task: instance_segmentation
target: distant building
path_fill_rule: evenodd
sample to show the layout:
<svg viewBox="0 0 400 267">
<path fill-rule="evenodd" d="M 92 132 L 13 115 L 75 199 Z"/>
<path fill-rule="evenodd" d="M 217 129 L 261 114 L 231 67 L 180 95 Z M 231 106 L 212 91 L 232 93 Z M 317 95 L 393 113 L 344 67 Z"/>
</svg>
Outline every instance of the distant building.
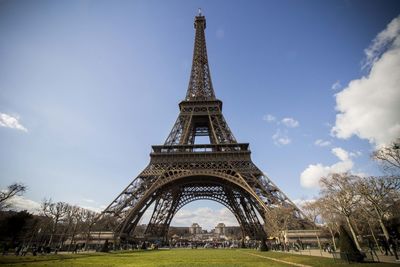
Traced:
<svg viewBox="0 0 400 267">
<path fill-rule="evenodd" d="M 321 245 L 332 242 L 332 241 L 328 235 L 322 233 L 321 230 L 288 230 L 283 232 L 284 242 L 293 243 L 300 241 L 304 244 L 310 245 L 315 247 L 318 246 L 318 241 L 319 241 Z"/>
<path fill-rule="evenodd" d="M 225 235 L 225 227 L 226 227 L 224 223 L 218 223 L 216 227 L 215 226 L 215 230 L 214 232 L 219 235 Z"/>
<path fill-rule="evenodd" d="M 198 241 L 211 242 L 228 240 L 232 240 L 232 239 L 236 240 L 242 238 L 242 232 L 240 226 L 227 226 L 223 223 L 219 223 L 215 228 L 208 231 L 207 230 L 203 230 L 201 226 L 197 223 L 193 223 L 190 227 L 177 227 L 171 226 L 169 229 L 169 239 L 178 240 Z"/>
<path fill-rule="evenodd" d="M 241 239 L 242 237 L 242 230 L 240 226 L 226 226 L 225 229 L 225 236 L 229 238 L 230 239 Z"/>
<path fill-rule="evenodd" d="M 212 242 L 222 242 L 230 240 L 238 240 L 242 238 L 242 232 L 240 226 L 227 226 L 223 223 L 218 223 L 217 226 L 209 231 L 205 230 L 197 223 L 193 223 L 190 227 L 183 227 L 169 226 L 168 239 L 174 243 L 195 242 L 205 243 Z M 76 244 L 82 247 L 86 246 L 86 248 L 93 249 L 97 249 L 107 241 L 112 245 L 115 242 L 114 237 L 114 233 L 110 231 L 92 231 L 89 236 L 86 234 L 79 234 L 75 235 L 74 239 L 67 239 L 64 243 L 65 246 L 72 246 Z M 146 223 L 136 226 L 133 237 L 138 241 L 149 240 L 145 235 L 145 231 L 147 227 Z"/>
<path fill-rule="evenodd" d="M 191 227 L 189 228 L 190 234 L 194 235 L 201 234 L 202 234 L 202 229 L 199 225 L 198 223 L 193 223 Z"/>
<path fill-rule="evenodd" d="M 238 226 L 227 226 L 223 223 L 218 223 L 214 230 L 216 237 L 228 239 L 238 239 L 242 238 L 242 231 L 240 227 Z"/>
<path fill-rule="evenodd" d="M 190 227 L 182 227 L 170 226 L 169 229 L 169 236 L 182 237 L 186 237 L 190 236 Z"/>
<path fill-rule="evenodd" d="M 68 247 L 76 244 L 81 246 L 82 248 L 85 244 L 87 249 L 91 249 L 96 248 L 96 246 L 103 244 L 107 241 L 111 244 L 114 242 L 114 233 L 110 231 L 91 231 L 89 235 L 85 234 L 79 234 L 75 235 L 73 239 L 72 238 L 68 238 L 63 244 Z"/>
</svg>

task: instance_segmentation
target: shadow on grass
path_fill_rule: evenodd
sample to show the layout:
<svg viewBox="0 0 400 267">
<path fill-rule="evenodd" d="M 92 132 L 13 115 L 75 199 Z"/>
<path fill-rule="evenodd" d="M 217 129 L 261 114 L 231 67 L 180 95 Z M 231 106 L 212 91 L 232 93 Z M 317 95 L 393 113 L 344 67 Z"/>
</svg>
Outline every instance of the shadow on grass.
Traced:
<svg viewBox="0 0 400 267">
<path fill-rule="evenodd" d="M 140 250 L 138 251 L 122 251 L 105 253 L 101 252 L 90 253 L 74 254 L 67 254 L 49 255 L 27 256 L 0 256 L 0 265 L 5 264 L 29 263 L 42 262 L 47 262 L 60 261 L 74 259 L 81 259 L 95 257 L 100 257 L 109 256 L 122 258 L 125 257 L 129 257 L 133 254 L 143 253 L 147 253 L 156 252 L 153 250 Z M 157 250 L 157 252 L 164 251 L 162 250 Z"/>
</svg>

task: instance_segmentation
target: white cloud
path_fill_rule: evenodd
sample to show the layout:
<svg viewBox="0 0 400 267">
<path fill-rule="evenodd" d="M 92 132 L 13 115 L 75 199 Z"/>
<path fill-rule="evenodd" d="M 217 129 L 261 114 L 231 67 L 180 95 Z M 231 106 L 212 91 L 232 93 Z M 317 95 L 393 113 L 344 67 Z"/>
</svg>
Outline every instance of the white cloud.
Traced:
<svg viewBox="0 0 400 267">
<path fill-rule="evenodd" d="M 307 203 L 311 203 L 316 201 L 316 199 L 314 198 L 309 199 L 303 198 L 299 199 L 296 199 L 292 200 L 295 205 L 296 203 L 296 206 L 300 208 L 306 204 Z"/>
<path fill-rule="evenodd" d="M 332 145 L 331 144 L 331 142 L 329 141 L 325 141 L 321 139 L 318 139 L 313 143 L 317 146 L 323 147 L 328 146 Z"/>
<path fill-rule="evenodd" d="M 287 145 L 291 143 L 291 139 L 288 137 L 286 132 L 282 132 L 279 128 L 274 135 L 272 137 L 273 140 L 276 145 Z"/>
<path fill-rule="evenodd" d="M 4 113 L 0 113 L 0 126 L 3 127 L 15 129 L 27 132 L 27 130 L 19 121 L 19 117 L 17 116 L 12 116 Z"/>
<path fill-rule="evenodd" d="M 357 152 L 351 152 L 348 154 L 352 157 L 356 157 L 361 156 L 364 154 L 360 151 L 355 151 Z"/>
<path fill-rule="evenodd" d="M 287 127 L 291 128 L 295 128 L 299 126 L 300 125 L 298 121 L 293 118 L 289 117 L 286 117 L 279 121 L 278 121 L 276 117 L 271 114 L 267 114 L 263 116 L 263 120 L 269 122 L 269 123 L 276 122 L 277 125 L 281 124 L 281 123 Z"/>
<path fill-rule="evenodd" d="M 337 148 L 333 148 L 331 151 L 334 155 L 338 157 L 341 161 L 345 161 L 349 159 L 349 153 L 345 150 L 339 147 L 335 147 Z"/>
<path fill-rule="evenodd" d="M 91 199 L 85 198 L 83 198 L 84 201 L 90 203 L 95 203 L 95 201 Z"/>
<path fill-rule="evenodd" d="M 8 200 L 7 203 L 8 204 L 12 205 L 11 206 L 10 208 L 13 210 L 19 211 L 26 210 L 31 213 L 37 214 L 40 210 L 40 203 L 37 202 L 26 198 L 24 196 L 20 196 L 16 195 L 15 196 Z"/>
<path fill-rule="evenodd" d="M 339 90 L 342 86 L 339 80 L 337 81 L 333 84 L 332 83 L 331 89 L 334 90 Z"/>
<path fill-rule="evenodd" d="M 82 205 L 77 205 L 80 207 L 84 209 L 85 209 L 96 212 L 96 213 L 100 213 L 107 207 L 103 205 L 97 207 Z"/>
<path fill-rule="evenodd" d="M 278 143 L 282 145 L 286 145 L 291 143 L 291 139 L 287 137 L 280 137 L 282 138 L 278 138 L 277 141 Z"/>
<path fill-rule="evenodd" d="M 27 210 L 29 212 L 35 214 L 39 214 L 41 210 L 41 205 L 40 203 L 33 200 L 29 199 L 24 196 L 15 195 L 13 197 L 6 201 L 6 204 L 10 204 L 9 209 L 17 211 Z M 105 205 L 101 205 L 94 207 L 95 206 L 77 205 L 78 206 L 82 208 L 86 209 L 99 213 L 103 211 L 106 207 Z M 83 199 L 87 202 L 93 203 L 96 202 L 90 199 Z"/>
<path fill-rule="evenodd" d="M 267 121 L 268 122 L 272 122 L 276 121 L 276 117 L 272 116 L 274 115 L 268 114 L 263 116 L 263 120 Z"/>
<path fill-rule="evenodd" d="M 341 148 L 338 147 L 331 150 L 332 154 L 339 158 L 340 161 L 334 164 L 329 166 L 325 166 L 321 163 L 315 164 L 311 164 L 301 173 L 300 178 L 301 185 L 306 188 L 319 188 L 319 182 L 322 177 L 325 177 L 331 173 L 341 173 L 350 171 L 353 168 L 354 164 L 350 157 L 348 152 Z"/>
<path fill-rule="evenodd" d="M 288 117 L 284 118 L 281 120 L 279 120 L 274 116 L 270 114 L 267 114 L 263 116 L 263 120 L 276 125 L 280 128 L 277 128 L 275 133 L 272 137 L 273 140 L 275 145 L 287 145 L 291 143 L 292 141 L 288 136 L 288 129 L 286 128 L 282 128 L 285 130 L 281 130 L 279 125 L 282 124 L 287 127 L 290 128 L 294 128 L 299 126 L 299 122 L 296 120 L 292 118 Z"/>
<path fill-rule="evenodd" d="M 234 215 L 225 207 L 218 209 L 213 209 L 206 207 L 202 207 L 194 210 L 183 209 L 179 210 L 171 222 L 171 226 L 189 226 L 193 223 L 197 223 L 204 229 L 214 229 L 217 224 L 221 222 L 228 226 L 237 226 L 238 223 Z"/>
<path fill-rule="evenodd" d="M 299 122 L 296 120 L 292 118 L 287 117 L 289 118 L 284 118 L 280 121 L 286 126 L 292 128 L 294 128 L 299 126 Z"/>
<path fill-rule="evenodd" d="M 354 174 L 360 177 L 365 178 L 371 176 L 366 173 L 361 171 L 358 172 L 355 172 Z"/>
<path fill-rule="evenodd" d="M 400 15 L 394 19 L 387 25 L 386 29 L 379 33 L 372 42 L 372 43 L 368 48 L 364 50 L 366 56 L 363 68 L 364 67 L 370 67 L 380 58 L 387 48 L 388 46 L 392 45 L 397 42 L 398 46 L 398 39 L 400 32 Z"/>
<path fill-rule="evenodd" d="M 396 138 L 400 136 L 400 92 L 399 88 L 400 80 L 400 15 L 390 23 L 385 30 L 378 34 L 372 43 L 370 47 L 365 50 L 366 58 L 366 62 L 364 66 L 371 67 L 367 76 L 351 81 L 348 86 L 336 95 L 336 109 L 339 113 L 336 116 L 336 121 L 335 126 L 331 129 L 331 133 L 338 138 L 347 139 L 354 135 L 362 139 L 366 139 L 378 147 L 390 143 Z"/>
</svg>

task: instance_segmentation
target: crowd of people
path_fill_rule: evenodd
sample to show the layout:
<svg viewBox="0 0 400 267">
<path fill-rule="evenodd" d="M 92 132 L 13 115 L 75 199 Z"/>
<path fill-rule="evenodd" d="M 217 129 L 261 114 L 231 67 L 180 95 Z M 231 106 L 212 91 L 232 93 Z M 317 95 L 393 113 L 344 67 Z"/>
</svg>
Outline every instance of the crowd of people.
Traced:
<svg viewBox="0 0 400 267">
<path fill-rule="evenodd" d="M 56 254 L 60 251 L 60 247 L 51 248 L 50 246 L 42 245 L 37 246 L 36 244 L 31 245 L 17 244 L 14 248 L 10 248 L 8 244 L 7 243 L 3 243 L 2 248 L 2 255 L 4 256 L 9 255 L 22 256 L 26 256 L 29 252 L 32 256 L 43 255 L 47 255 L 52 253 Z M 69 247 L 68 251 L 74 254 L 78 253 L 78 251 L 82 250 L 82 246 L 79 244 L 73 244 L 73 245 Z"/>
</svg>

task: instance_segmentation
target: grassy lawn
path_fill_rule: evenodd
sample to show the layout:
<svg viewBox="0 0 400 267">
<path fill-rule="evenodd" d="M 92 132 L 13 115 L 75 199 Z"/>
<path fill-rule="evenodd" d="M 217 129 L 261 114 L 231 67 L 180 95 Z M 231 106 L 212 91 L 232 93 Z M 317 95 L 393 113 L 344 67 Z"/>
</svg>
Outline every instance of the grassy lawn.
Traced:
<svg viewBox="0 0 400 267">
<path fill-rule="evenodd" d="M 208 266 L 212 267 L 267 266 L 273 267 L 284 266 L 294 266 L 272 259 L 311 266 L 346 266 L 346 264 L 338 263 L 334 263 L 333 259 L 318 257 L 294 255 L 276 252 L 262 252 L 251 250 L 240 249 L 236 250 L 212 249 L 199 249 L 195 250 L 187 249 L 175 249 L 173 250 L 143 251 L 132 251 L 113 253 L 98 253 L 73 255 L 69 254 L 64 254 L 45 256 L 27 256 L 23 257 L 7 256 L 0 256 L 0 266 L 27 266 L 82 267 L 97 266 L 101 267 L 122 266 L 169 266 L 187 267 Z M 390 264 L 384 264 L 351 264 L 351 266 L 363 266 L 368 267 L 383 266 L 390 266 Z"/>
</svg>

